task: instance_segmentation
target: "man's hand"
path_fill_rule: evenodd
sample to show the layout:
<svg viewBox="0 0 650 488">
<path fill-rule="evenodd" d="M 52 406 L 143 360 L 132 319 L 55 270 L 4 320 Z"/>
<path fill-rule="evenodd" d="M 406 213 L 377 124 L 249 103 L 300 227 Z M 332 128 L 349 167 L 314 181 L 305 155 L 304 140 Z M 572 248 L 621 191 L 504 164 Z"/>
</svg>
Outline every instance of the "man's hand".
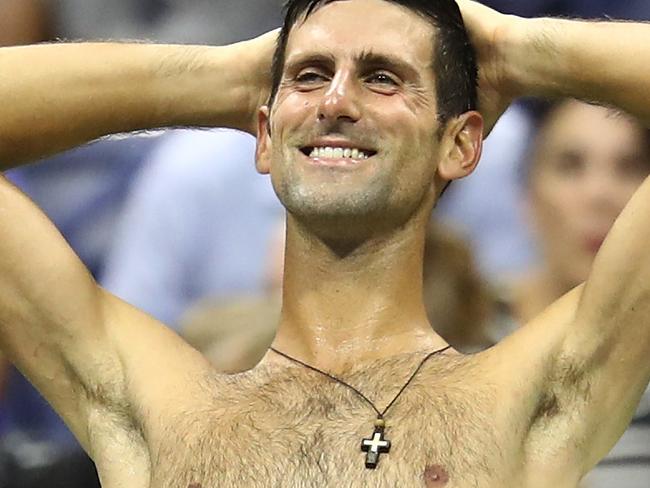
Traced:
<svg viewBox="0 0 650 488">
<path fill-rule="evenodd" d="M 249 123 L 246 128 L 246 131 L 254 135 L 257 133 L 257 120 L 259 107 L 267 103 L 270 92 L 272 80 L 271 72 L 273 55 L 276 47 L 279 30 L 274 30 L 249 41 L 241 42 L 240 46 L 250 61 L 247 66 L 248 70 L 248 76 L 254 81 L 248 86 L 257 87 L 250 92 L 249 115 Z"/>
<path fill-rule="evenodd" d="M 485 132 L 486 138 L 499 118 L 517 95 L 512 85 L 506 77 L 506 61 L 504 57 L 504 47 L 511 32 L 515 30 L 520 22 L 525 20 L 515 16 L 505 15 L 472 0 L 457 0 L 471 41 L 477 53 L 477 59 L 479 66 L 479 109 L 485 120 Z"/>
<path fill-rule="evenodd" d="M 650 56 L 650 25 L 641 23 L 585 21 L 546 18 L 528 19 L 499 13 L 471 0 L 457 0 L 472 41 L 477 51 L 480 72 L 479 97 L 480 109 L 486 120 L 486 127 L 491 128 L 510 101 L 519 96 L 571 97 L 618 107 L 637 117 L 650 127 L 650 100 L 647 95 L 650 76 L 647 60 Z"/>
</svg>

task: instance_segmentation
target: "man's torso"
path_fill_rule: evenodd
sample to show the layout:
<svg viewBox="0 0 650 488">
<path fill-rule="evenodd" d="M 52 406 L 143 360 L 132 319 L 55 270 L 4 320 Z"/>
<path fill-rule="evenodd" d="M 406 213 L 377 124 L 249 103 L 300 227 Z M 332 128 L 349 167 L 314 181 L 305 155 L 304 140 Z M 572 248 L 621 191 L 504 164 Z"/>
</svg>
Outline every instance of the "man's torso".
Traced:
<svg viewBox="0 0 650 488">
<path fill-rule="evenodd" d="M 142 428 L 149 460 L 131 468 L 133 472 L 149 471 L 136 488 L 295 487 L 352 486 L 494 487 L 523 486 L 532 487 L 530 479 L 539 480 L 541 486 L 574 486 L 560 465 L 540 478 L 541 467 L 555 461 L 548 454 L 555 449 L 542 449 L 545 428 L 537 426 L 539 418 L 547 423 L 562 413 L 548 396 L 540 395 L 534 377 L 521 383 L 516 377 L 511 385 L 505 385 L 491 371 L 496 355 L 489 352 L 468 357 L 451 352 L 431 359 L 386 415 L 386 438 L 392 442 L 390 454 L 381 454 L 377 470 L 366 469 L 360 443 L 372 436 L 375 413 L 369 405 L 350 389 L 314 372 L 295 365 L 260 367 L 244 374 L 226 377 L 207 371 L 204 378 L 198 378 L 191 399 L 179 392 L 178 406 L 173 415 L 157 416 L 155 408 L 147 411 Z M 344 378 L 364 393 L 382 410 L 401 388 L 425 354 L 416 354 L 387 360 Z M 535 449 L 535 459 L 531 458 L 530 439 L 537 430 L 541 431 Z"/>
</svg>

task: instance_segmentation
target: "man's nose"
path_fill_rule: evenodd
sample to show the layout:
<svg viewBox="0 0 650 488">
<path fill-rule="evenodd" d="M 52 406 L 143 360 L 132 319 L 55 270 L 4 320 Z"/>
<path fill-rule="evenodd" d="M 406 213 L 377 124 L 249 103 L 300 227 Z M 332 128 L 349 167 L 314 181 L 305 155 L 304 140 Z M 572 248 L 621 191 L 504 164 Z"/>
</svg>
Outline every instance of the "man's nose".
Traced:
<svg viewBox="0 0 650 488">
<path fill-rule="evenodd" d="M 318 109 L 318 119 L 322 121 L 337 122 L 343 121 L 354 122 L 358 121 L 360 117 L 358 94 L 352 73 L 345 71 L 339 71 L 333 78 L 321 100 Z"/>
</svg>

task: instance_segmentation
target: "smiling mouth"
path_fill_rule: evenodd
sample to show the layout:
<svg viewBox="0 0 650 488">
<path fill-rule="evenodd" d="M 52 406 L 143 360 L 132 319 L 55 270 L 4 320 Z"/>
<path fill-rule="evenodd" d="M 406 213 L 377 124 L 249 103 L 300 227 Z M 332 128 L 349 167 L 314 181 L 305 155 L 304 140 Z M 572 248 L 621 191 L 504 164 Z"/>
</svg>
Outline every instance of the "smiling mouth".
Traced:
<svg viewBox="0 0 650 488">
<path fill-rule="evenodd" d="M 369 149 L 345 147 L 329 146 L 306 146 L 299 149 L 303 154 L 311 159 L 330 160 L 339 160 L 362 161 L 368 159 L 377 154 L 377 152 Z"/>
</svg>

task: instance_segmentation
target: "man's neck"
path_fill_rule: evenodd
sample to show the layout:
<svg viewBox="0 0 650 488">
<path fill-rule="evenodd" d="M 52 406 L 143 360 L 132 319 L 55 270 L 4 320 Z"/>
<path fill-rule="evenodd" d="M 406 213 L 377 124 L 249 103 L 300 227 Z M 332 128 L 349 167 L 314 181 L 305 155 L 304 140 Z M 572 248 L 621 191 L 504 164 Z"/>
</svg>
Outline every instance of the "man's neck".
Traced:
<svg viewBox="0 0 650 488">
<path fill-rule="evenodd" d="M 422 301 L 422 254 L 424 235 L 416 230 L 417 223 L 410 224 L 388 236 L 368 240 L 342 256 L 298 224 L 290 221 L 288 227 L 282 315 L 274 347 L 314 366 L 336 373 L 382 358 L 399 354 L 443 347 L 447 343 L 431 329 Z"/>
</svg>

